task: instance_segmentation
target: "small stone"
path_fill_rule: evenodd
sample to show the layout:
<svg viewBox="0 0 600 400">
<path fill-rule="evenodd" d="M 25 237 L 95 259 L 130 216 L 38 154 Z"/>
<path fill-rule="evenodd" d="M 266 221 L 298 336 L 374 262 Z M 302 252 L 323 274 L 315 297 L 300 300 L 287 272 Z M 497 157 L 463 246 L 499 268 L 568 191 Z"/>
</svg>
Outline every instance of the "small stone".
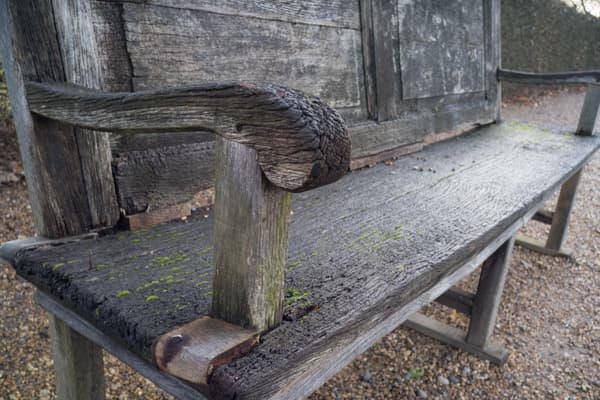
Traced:
<svg viewBox="0 0 600 400">
<path fill-rule="evenodd" d="M 419 399 L 426 399 L 428 398 L 428 394 L 424 391 L 420 389 L 417 389 L 416 394 Z"/>
<path fill-rule="evenodd" d="M 363 382 L 370 383 L 370 384 L 373 383 L 373 377 L 371 373 L 367 370 L 361 375 L 361 379 Z"/>
<path fill-rule="evenodd" d="M 462 370 L 461 374 L 463 377 L 467 377 L 471 375 L 472 373 L 471 369 L 468 367 L 464 367 Z"/>
<path fill-rule="evenodd" d="M 460 379 L 457 377 L 452 376 L 448 378 L 449 382 L 453 384 L 457 384 L 460 383 Z"/>
<path fill-rule="evenodd" d="M 437 379 L 438 384 L 445 386 L 449 385 L 450 383 L 450 381 L 445 377 L 440 375 Z"/>
</svg>

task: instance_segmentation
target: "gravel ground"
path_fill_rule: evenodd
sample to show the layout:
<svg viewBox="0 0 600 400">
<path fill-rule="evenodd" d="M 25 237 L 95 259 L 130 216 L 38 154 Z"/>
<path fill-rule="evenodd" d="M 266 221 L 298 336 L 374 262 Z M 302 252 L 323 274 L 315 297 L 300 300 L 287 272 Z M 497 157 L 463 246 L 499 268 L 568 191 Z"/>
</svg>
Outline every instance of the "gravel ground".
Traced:
<svg viewBox="0 0 600 400">
<path fill-rule="evenodd" d="M 505 343 L 512 353 L 507 364 L 500 368 L 404 328 L 399 328 L 380 341 L 311 396 L 311 400 L 332 399 L 582 399 L 600 399 L 600 189 L 600 156 L 596 156 L 587 168 L 582 180 L 567 242 L 574 251 L 572 260 L 544 256 L 516 247 L 512 261 L 495 335 L 496 340 Z M 52 360 L 49 352 L 48 321 L 43 311 L 32 302 L 33 287 L 19 279 L 8 266 L 0 266 L 0 399 L 54 399 Z M 26 190 L 16 152 L 13 135 L 0 132 L 0 177 L 7 176 L 5 184 L 0 178 L 0 242 L 32 234 L 32 225 Z M 530 101 L 518 98 L 502 106 L 503 117 L 571 128 L 575 127 L 583 96 L 581 91 L 561 91 Z M 170 399 L 162 391 L 107 354 L 105 358 L 108 395 L 110 399 Z M 426 313 L 457 326 L 466 327 L 466 318 L 437 305 L 427 307 Z M 525 229 L 525 233 L 541 238 L 547 230 L 545 226 L 532 222 Z M 477 275 L 462 283 L 465 288 L 473 290 L 477 281 Z"/>
</svg>

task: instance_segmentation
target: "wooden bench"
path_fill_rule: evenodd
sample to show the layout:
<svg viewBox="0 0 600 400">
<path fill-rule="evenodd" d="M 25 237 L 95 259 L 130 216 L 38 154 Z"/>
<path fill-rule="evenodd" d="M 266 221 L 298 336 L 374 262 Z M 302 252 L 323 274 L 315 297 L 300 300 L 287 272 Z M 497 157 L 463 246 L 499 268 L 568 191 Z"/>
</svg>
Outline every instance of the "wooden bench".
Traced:
<svg viewBox="0 0 600 400">
<path fill-rule="evenodd" d="M 177 398 L 304 398 L 362 352 L 401 323 L 500 364 L 506 360 L 507 350 L 490 340 L 517 230 L 533 217 L 552 225 L 546 251 L 560 253 L 581 170 L 600 145 L 592 133 L 600 100 L 600 72 L 536 75 L 499 70 L 499 0 L 460 0 L 460 5 L 409 1 L 311 2 L 310 6 L 261 2 L 96 1 L 4 0 L 0 2 L 0 51 L 8 82 L 38 237 L 6 243 L 0 249 L 0 256 L 38 288 L 37 302 L 49 311 L 59 398 L 104 398 L 101 348 L 110 352 Z M 576 134 L 508 122 L 499 124 L 499 79 L 531 83 L 591 83 Z M 419 308 L 435 300 L 471 317 L 467 333 L 418 314 Z M 215 184 L 216 205 L 189 213 L 192 195 Z M 477 293 L 462 293 L 453 286 L 482 266 Z M 562 188 L 555 212 L 542 211 L 545 202 L 558 188 Z M 230 80 L 275 82 L 260 85 L 222 81 Z M 418 150 L 416 155 L 379 163 Z"/>
</svg>

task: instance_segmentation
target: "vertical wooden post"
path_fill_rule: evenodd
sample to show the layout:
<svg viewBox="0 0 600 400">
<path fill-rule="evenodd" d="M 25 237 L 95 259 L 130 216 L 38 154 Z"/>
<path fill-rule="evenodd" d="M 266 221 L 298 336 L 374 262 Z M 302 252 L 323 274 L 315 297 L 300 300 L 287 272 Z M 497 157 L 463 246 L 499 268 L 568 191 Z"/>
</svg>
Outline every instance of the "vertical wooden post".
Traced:
<svg viewBox="0 0 600 400">
<path fill-rule="evenodd" d="M 562 186 L 552 219 L 552 223 L 545 247 L 552 250 L 559 252 L 563 245 L 566 236 L 568 225 L 576 194 L 582 172 L 582 168 L 566 181 Z"/>
<path fill-rule="evenodd" d="M 79 399 L 94 400 L 103 400 L 105 396 L 105 386 L 103 375 L 98 376 L 98 372 L 103 370 L 102 349 L 72 329 L 65 323 L 52 315 L 49 316 L 52 347 L 57 384 L 57 398 L 61 400 L 75 400 Z"/>
<path fill-rule="evenodd" d="M 492 333 L 494 328 L 504 286 L 505 281 L 509 267 L 514 241 L 514 237 L 505 243 L 488 258 L 482 267 L 478 288 L 473 303 L 471 319 L 466 339 L 467 343 L 481 348 L 485 347 Z"/>
<path fill-rule="evenodd" d="M 278 324 L 282 317 L 284 281 L 289 219 L 291 203 L 291 195 L 267 181 L 258 164 L 256 151 L 244 145 L 218 137 L 216 141 L 215 234 L 215 270 L 212 311 L 214 316 L 225 321 L 247 327 L 252 327 L 260 331 L 268 330 Z"/>
<path fill-rule="evenodd" d="M 600 84 L 590 84 L 585 97 L 576 132 L 577 135 L 586 136 L 592 136 L 597 117 L 600 104 Z"/>
<path fill-rule="evenodd" d="M 5 72 L 21 154 L 25 171 L 36 231 L 39 235 L 54 238 L 83 233 L 99 225 L 112 225 L 119 216 L 110 176 L 110 167 L 85 168 L 82 158 L 108 161 L 105 144 L 81 148 L 74 128 L 30 114 L 24 87 L 24 80 L 53 82 L 64 81 L 67 76 L 64 63 L 51 0 L 0 0 L 0 55 Z M 50 316 L 52 341 L 54 346 L 57 391 L 60 399 L 104 399 L 103 361 L 101 349 L 72 330 L 61 321 Z M 84 157 L 82 151 L 88 152 Z"/>
</svg>

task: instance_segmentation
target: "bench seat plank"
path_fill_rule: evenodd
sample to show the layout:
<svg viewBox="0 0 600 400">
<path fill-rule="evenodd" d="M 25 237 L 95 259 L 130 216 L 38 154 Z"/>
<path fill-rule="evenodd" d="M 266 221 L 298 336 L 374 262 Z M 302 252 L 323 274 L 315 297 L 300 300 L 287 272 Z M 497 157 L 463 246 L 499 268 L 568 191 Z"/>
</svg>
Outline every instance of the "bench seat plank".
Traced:
<svg viewBox="0 0 600 400">
<path fill-rule="evenodd" d="M 212 395 L 219 398 L 300 398 L 308 394 L 343 367 L 343 363 L 328 366 L 324 360 L 342 359 L 356 339 L 370 344 L 394 328 L 377 329 L 393 314 L 446 279 L 448 288 L 467 261 L 476 266 L 484 255 L 517 230 L 567 178 L 583 166 L 600 145 L 597 137 L 581 137 L 509 122 L 480 128 L 470 134 L 433 145 L 418 154 L 384 165 L 353 172 L 334 184 L 294 196 L 286 282 L 287 291 L 285 319 L 280 326 L 262 336 L 260 345 L 250 354 L 216 370 L 210 382 Z M 164 224 L 145 230 L 111 234 L 95 239 L 19 251 L 13 261 L 18 274 L 61 301 L 95 326 L 148 361 L 152 361 L 151 342 L 162 334 L 209 313 L 211 303 L 213 213 L 199 213 L 184 221 Z M 409 316 L 408 311 L 393 318 L 398 324 Z M 369 330 L 369 337 L 361 340 L 361 334 Z"/>
</svg>

